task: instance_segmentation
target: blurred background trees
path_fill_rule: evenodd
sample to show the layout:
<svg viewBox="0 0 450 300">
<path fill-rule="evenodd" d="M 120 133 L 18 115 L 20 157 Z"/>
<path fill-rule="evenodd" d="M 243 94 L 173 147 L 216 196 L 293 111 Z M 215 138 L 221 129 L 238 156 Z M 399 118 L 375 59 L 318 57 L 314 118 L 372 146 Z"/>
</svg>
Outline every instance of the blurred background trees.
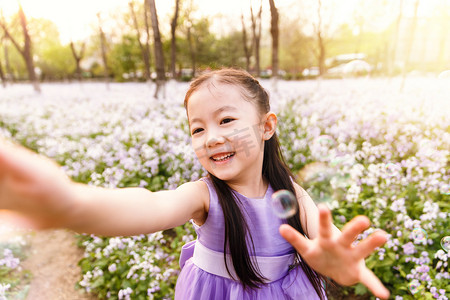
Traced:
<svg viewBox="0 0 450 300">
<path fill-rule="evenodd" d="M 97 23 L 92 25 L 91 34 L 84 39 L 62 42 L 56 25 L 50 20 L 32 17 L 32 12 L 18 7 L 16 14 L 0 15 L 0 79 L 3 84 L 27 80 L 34 83 L 35 89 L 39 89 L 38 81 L 69 80 L 163 81 L 167 78 L 188 80 L 206 70 L 226 66 L 246 69 L 258 77 L 270 77 L 275 75 L 287 79 L 300 79 L 317 77 L 341 77 L 347 74 L 392 76 L 414 72 L 433 72 L 438 73 L 450 68 L 450 4 L 444 0 L 433 0 L 433 5 L 424 0 L 366 1 L 358 0 L 339 2 L 328 0 L 302 1 L 290 1 L 286 4 L 275 0 L 250 0 L 236 16 L 204 15 L 195 0 L 173 0 L 171 9 L 162 13 L 158 11 L 154 0 L 131 0 L 125 9 L 103 12 Z M 346 65 L 355 59 L 360 62 Z"/>
</svg>

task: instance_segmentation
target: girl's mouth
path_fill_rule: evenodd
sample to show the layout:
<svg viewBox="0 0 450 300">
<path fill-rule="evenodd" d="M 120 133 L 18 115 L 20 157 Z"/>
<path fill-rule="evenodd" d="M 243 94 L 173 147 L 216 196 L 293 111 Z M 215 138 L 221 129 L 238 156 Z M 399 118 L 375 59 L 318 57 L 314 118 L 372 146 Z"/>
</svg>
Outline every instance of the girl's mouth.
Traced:
<svg viewBox="0 0 450 300">
<path fill-rule="evenodd" d="M 235 152 L 231 152 L 229 153 L 221 153 L 211 156 L 210 159 L 216 162 L 224 162 L 228 160 L 235 155 Z"/>
</svg>

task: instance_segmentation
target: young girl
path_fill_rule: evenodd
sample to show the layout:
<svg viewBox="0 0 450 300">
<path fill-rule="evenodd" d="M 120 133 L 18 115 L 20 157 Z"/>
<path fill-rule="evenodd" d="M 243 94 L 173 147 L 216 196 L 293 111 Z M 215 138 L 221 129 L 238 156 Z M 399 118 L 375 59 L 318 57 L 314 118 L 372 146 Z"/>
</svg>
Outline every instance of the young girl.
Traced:
<svg viewBox="0 0 450 300">
<path fill-rule="evenodd" d="M 28 226 L 36 228 L 65 227 L 80 232 L 108 235 L 133 235 L 158 231 L 176 227 L 192 219 L 198 239 L 183 246 L 180 264 L 182 269 L 178 279 L 175 294 L 177 299 L 325 299 L 324 278 L 329 277 L 344 286 L 362 282 L 379 298 L 388 298 L 389 292 L 372 272 L 366 268 L 363 259 L 386 241 L 384 232 L 376 232 L 355 246 L 351 244 L 361 232 L 368 228 L 369 222 L 366 217 L 358 216 L 347 224 L 341 232 L 332 224 L 329 210 L 324 207 L 317 208 L 312 200 L 296 182 L 283 161 L 276 133 L 277 117 L 270 109 L 268 95 L 258 82 L 245 71 L 225 69 L 204 74 L 192 82 L 184 101 L 192 139 L 192 145 L 199 160 L 208 173 L 208 177 L 182 185 L 175 190 L 154 192 L 141 188 L 107 189 L 74 183 L 52 162 L 18 146 L 0 142 L 0 208 L 16 212 Z M 287 189 L 296 195 L 300 208 L 296 215 L 286 220 L 279 219 L 272 211 L 270 203 L 271 195 L 279 189 Z"/>
</svg>

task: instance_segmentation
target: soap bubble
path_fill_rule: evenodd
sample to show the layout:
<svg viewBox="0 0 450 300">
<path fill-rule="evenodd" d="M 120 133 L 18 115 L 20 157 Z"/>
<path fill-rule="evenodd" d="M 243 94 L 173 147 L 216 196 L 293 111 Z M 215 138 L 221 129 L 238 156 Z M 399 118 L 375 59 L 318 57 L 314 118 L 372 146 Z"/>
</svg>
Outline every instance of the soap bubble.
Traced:
<svg viewBox="0 0 450 300">
<path fill-rule="evenodd" d="M 325 160 L 329 158 L 330 157 L 329 150 L 335 146 L 335 142 L 333 138 L 330 136 L 326 135 L 322 135 L 315 138 L 312 144 L 313 152 L 314 156 L 318 158 L 320 160 Z"/>
<path fill-rule="evenodd" d="M 439 79 L 450 79 L 450 70 L 444 70 L 446 71 L 442 71 L 438 76 Z"/>
<path fill-rule="evenodd" d="M 272 194 L 272 201 L 271 201 L 274 213 L 280 218 L 286 219 L 295 215 L 298 209 L 298 203 L 295 197 L 290 191 L 286 190 L 280 190 Z"/>
<path fill-rule="evenodd" d="M 419 155 L 423 155 L 427 157 L 432 157 L 437 151 L 437 147 L 436 143 L 430 140 L 426 139 L 422 140 L 421 140 L 418 145 L 418 153 Z"/>
<path fill-rule="evenodd" d="M 440 189 L 441 194 L 448 195 L 450 195 L 450 184 L 445 184 L 441 186 Z"/>
<path fill-rule="evenodd" d="M 412 232 L 412 238 L 415 244 L 426 244 L 427 238 L 427 234 L 425 230 L 421 228 L 414 228 Z"/>
<path fill-rule="evenodd" d="M 299 171 L 297 175 L 299 179 L 301 182 L 320 181 L 329 176 L 329 172 L 332 171 L 326 166 L 328 165 L 322 162 L 313 162 L 306 165 Z"/>
<path fill-rule="evenodd" d="M 400 172 L 401 168 L 399 165 L 392 163 L 387 163 L 385 167 L 387 172 L 388 176 L 394 176 L 398 173 Z"/>
<path fill-rule="evenodd" d="M 349 154 L 341 154 L 336 156 L 330 161 L 330 165 L 333 167 L 341 166 L 350 165 L 354 164 L 354 158 Z"/>
<path fill-rule="evenodd" d="M 331 136 L 326 135 L 322 135 L 315 138 L 314 143 L 316 143 L 321 146 L 326 147 L 332 147 L 335 145 L 335 141 L 334 140 Z"/>
<path fill-rule="evenodd" d="M 416 279 L 412 280 L 408 285 L 408 287 L 410 291 L 413 294 L 417 294 L 415 293 L 419 292 L 421 286 L 419 281 Z"/>
<path fill-rule="evenodd" d="M 441 239 L 440 244 L 444 251 L 449 252 L 450 248 L 450 236 L 446 236 Z"/>
</svg>

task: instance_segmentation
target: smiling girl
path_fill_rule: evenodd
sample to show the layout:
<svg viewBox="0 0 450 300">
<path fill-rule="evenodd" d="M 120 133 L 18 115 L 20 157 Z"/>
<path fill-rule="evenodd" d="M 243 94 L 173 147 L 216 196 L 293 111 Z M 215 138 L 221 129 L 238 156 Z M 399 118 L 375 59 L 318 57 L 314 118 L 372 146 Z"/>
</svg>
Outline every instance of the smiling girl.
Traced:
<svg viewBox="0 0 450 300">
<path fill-rule="evenodd" d="M 340 231 L 332 224 L 330 213 L 325 207 L 317 207 L 309 196 L 293 179 L 292 174 L 284 163 L 276 133 L 277 117 L 270 109 L 268 94 L 252 76 L 241 70 L 225 69 L 204 74 L 192 82 L 185 98 L 185 105 L 195 154 L 208 173 L 205 178 L 181 185 L 176 190 L 153 192 L 140 188 L 107 189 L 74 183 L 65 176 L 54 163 L 17 146 L 0 143 L 0 208 L 15 211 L 25 217 L 30 226 L 37 228 L 64 227 L 80 232 L 108 235 L 131 235 L 154 232 L 179 226 L 191 220 L 197 233 L 197 239 L 183 247 L 180 263 L 182 269 L 177 282 L 175 299 L 325 299 L 324 282 L 327 276 L 341 284 L 348 285 L 362 282 L 378 297 L 387 298 L 390 294 L 380 281 L 364 264 L 364 258 L 386 241 L 385 233 L 377 231 L 354 247 L 353 242 L 360 233 L 369 227 L 369 220 L 361 215 L 351 221 Z M 280 219 L 273 213 L 270 201 L 273 192 L 282 189 L 290 190 L 296 196 L 300 210 L 287 220 Z"/>
</svg>

